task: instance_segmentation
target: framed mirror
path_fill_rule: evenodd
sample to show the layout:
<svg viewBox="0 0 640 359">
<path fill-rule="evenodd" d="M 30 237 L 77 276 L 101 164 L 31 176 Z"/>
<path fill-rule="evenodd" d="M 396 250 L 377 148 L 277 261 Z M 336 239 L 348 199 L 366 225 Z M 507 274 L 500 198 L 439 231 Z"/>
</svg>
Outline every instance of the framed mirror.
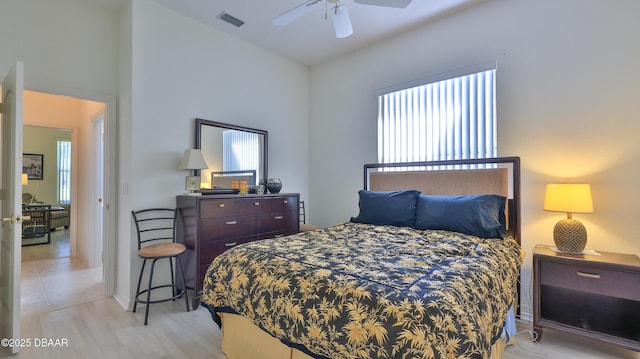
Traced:
<svg viewBox="0 0 640 359">
<path fill-rule="evenodd" d="M 195 148 L 200 149 L 209 168 L 195 173 L 201 175 L 201 188 L 229 188 L 229 181 L 240 175 L 246 176 L 250 174 L 256 177 L 248 179 L 248 185 L 265 183 L 268 176 L 268 131 L 234 125 L 197 118 L 195 126 Z"/>
</svg>

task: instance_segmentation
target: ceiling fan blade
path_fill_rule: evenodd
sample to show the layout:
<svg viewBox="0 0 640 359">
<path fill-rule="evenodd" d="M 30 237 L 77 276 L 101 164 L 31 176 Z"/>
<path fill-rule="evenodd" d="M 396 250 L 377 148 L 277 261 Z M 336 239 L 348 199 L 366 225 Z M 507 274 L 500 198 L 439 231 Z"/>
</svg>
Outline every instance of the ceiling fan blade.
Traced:
<svg viewBox="0 0 640 359">
<path fill-rule="evenodd" d="M 362 4 L 382 6 L 386 7 L 405 8 L 410 4 L 412 0 L 353 0 L 357 3 Z"/>
<path fill-rule="evenodd" d="M 275 25 L 282 26 L 286 25 L 296 19 L 310 12 L 321 5 L 325 0 L 309 0 L 289 10 L 274 18 L 271 22 Z"/>
<path fill-rule="evenodd" d="M 335 30 L 337 38 L 345 38 L 353 34 L 353 30 L 348 10 L 345 6 L 340 4 L 336 4 L 331 10 L 331 15 Z"/>
</svg>

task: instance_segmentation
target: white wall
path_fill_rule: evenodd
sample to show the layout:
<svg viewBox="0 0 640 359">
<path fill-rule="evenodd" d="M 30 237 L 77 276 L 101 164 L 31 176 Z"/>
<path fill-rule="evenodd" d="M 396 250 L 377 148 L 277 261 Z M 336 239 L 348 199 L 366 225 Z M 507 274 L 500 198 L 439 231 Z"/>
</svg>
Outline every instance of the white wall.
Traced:
<svg viewBox="0 0 640 359">
<path fill-rule="evenodd" d="M 0 74 L 4 74 L 17 61 L 24 61 L 25 89 L 47 92 L 74 89 L 81 89 L 92 92 L 115 95 L 117 90 L 117 61 L 116 14 L 87 1 L 79 0 L 3 0 L 0 7 Z"/>
<path fill-rule="evenodd" d="M 130 195 L 136 206 L 175 204 L 175 195 L 184 192 L 184 177 L 189 173 L 176 170 L 184 149 L 194 147 L 195 117 L 269 130 L 269 176 L 283 179 L 285 191 L 307 192 L 307 168 L 308 70 L 302 66 L 274 55 L 258 47 L 251 45 L 152 2 L 144 0 L 133 3 L 132 107 L 132 179 L 138 180 L 130 186 Z"/>
<path fill-rule="evenodd" d="M 311 70 L 310 164 L 310 206 L 314 223 L 326 226 L 344 221 L 357 213 L 357 190 L 362 187 L 362 164 L 377 161 L 375 89 L 488 61 L 497 61 L 498 120 L 499 152 L 501 156 L 518 156 L 522 157 L 523 221 L 522 241 L 526 256 L 523 272 L 523 311 L 530 313 L 531 252 L 536 243 L 553 244 L 552 227 L 564 215 L 542 211 L 545 184 L 571 178 L 576 182 L 592 183 L 595 213 L 574 216 L 586 225 L 589 237 L 587 247 L 598 250 L 640 254 L 636 211 L 640 198 L 640 140 L 640 100 L 640 41 L 636 38 L 640 31 L 640 2 L 633 0 L 600 1 L 596 0 L 529 1 L 491 0 L 393 39 L 315 67 Z"/>
<path fill-rule="evenodd" d="M 308 173 L 308 72 L 307 68 L 277 56 L 147 0 L 133 2 L 131 10 L 131 79 L 130 138 L 121 136 L 122 148 L 131 147 L 128 168 L 123 168 L 123 172 L 129 171 L 128 189 L 128 204 L 132 210 L 155 206 L 175 206 L 176 195 L 184 192 L 184 177 L 189 173 L 176 170 L 184 149 L 194 147 L 195 121 L 197 117 L 240 125 L 269 131 L 269 176 L 281 178 L 284 182 L 283 191 L 307 193 Z M 131 281 L 137 280 L 138 260 L 134 258 Z M 125 222 L 125 201 L 121 201 L 121 219 Z M 120 116 L 125 122 L 128 114 Z"/>
</svg>

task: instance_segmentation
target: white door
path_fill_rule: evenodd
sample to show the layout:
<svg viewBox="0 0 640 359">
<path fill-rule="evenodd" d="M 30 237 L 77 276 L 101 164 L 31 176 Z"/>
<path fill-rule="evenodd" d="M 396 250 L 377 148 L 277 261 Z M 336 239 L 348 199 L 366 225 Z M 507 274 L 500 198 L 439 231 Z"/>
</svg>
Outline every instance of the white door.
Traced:
<svg viewBox="0 0 640 359">
<path fill-rule="evenodd" d="M 93 260 L 95 265 L 101 265 L 103 269 L 103 279 L 106 277 L 103 252 L 104 232 L 103 226 L 105 213 L 103 209 L 104 201 L 104 112 L 92 119 L 93 132 L 94 154 L 94 160 L 95 170 L 93 183 L 94 197 L 96 199 L 93 210 L 93 236 L 98 242 L 93 244 L 94 252 L 94 259 Z"/>
<path fill-rule="evenodd" d="M 22 220 L 21 203 L 22 192 L 21 183 L 22 162 L 23 90 L 23 64 L 18 61 L 2 82 L 1 140 L 2 142 L 1 151 L 2 166 L 0 167 L 1 175 L 0 193 L 2 228 L 0 242 L 0 315 L 1 326 L 0 338 L 19 338 L 20 332 L 20 287 L 21 265 L 21 224 Z M 18 352 L 19 346 L 11 346 L 12 353 Z M 3 346 L 8 346 L 3 342 Z"/>
</svg>

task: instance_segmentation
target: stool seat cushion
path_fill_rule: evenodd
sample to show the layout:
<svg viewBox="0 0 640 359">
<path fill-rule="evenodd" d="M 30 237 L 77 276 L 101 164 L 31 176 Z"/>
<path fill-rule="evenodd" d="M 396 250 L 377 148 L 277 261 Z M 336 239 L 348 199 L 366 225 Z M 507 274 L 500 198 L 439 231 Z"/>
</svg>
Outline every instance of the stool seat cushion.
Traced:
<svg viewBox="0 0 640 359">
<path fill-rule="evenodd" d="M 184 244 L 169 242 L 165 243 L 160 243 L 147 246 L 142 248 L 138 251 L 138 255 L 143 258 L 162 258 L 175 256 L 185 252 L 186 248 Z"/>
<path fill-rule="evenodd" d="M 305 232 L 318 230 L 319 228 L 318 226 L 310 224 L 305 224 L 301 223 L 300 226 L 300 232 Z"/>
</svg>

